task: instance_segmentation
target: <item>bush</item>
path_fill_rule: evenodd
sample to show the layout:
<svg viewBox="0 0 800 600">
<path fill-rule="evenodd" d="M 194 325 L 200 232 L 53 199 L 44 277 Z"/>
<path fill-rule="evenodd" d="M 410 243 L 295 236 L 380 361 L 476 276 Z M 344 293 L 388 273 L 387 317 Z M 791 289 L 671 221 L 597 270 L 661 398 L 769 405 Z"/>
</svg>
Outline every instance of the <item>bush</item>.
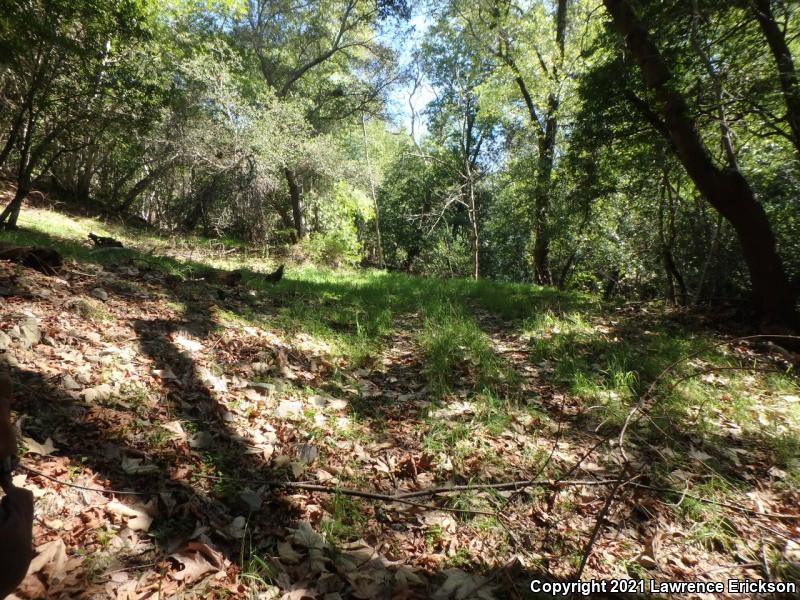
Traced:
<svg viewBox="0 0 800 600">
<path fill-rule="evenodd" d="M 337 268 L 343 266 L 353 266 L 359 263 L 361 259 L 361 247 L 354 227 L 319 233 L 312 233 L 302 244 L 304 252 L 314 263 Z"/>
</svg>

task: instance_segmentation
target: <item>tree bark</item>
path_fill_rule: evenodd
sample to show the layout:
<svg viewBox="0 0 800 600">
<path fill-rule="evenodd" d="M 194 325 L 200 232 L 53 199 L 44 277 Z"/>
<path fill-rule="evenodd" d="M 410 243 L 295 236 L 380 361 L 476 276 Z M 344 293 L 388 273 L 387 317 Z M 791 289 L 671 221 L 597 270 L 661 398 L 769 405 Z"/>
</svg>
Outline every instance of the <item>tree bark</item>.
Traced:
<svg viewBox="0 0 800 600">
<path fill-rule="evenodd" d="M 306 236 L 306 227 L 303 213 L 302 198 L 300 187 L 297 181 L 297 177 L 295 172 L 287 168 L 284 171 L 288 186 L 292 209 L 293 222 L 298 241 L 302 239 Z"/>
<path fill-rule="evenodd" d="M 477 217 L 477 209 L 475 196 L 473 176 L 470 169 L 467 174 L 468 180 L 467 184 L 469 189 L 468 200 L 468 207 L 470 227 L 470 234 L 472 258 L 472 276 L 476 281 L 480 275 L 480 241 Z"/>
<path fill-rule="evenodd" d="M 23 186 L 18 184 L 18 187 L 14 197 L 0 214 L 0 225 L 3 229 L 12 230 L 17 228 L 17 221 L 20 213 L 23 200 L 30 190 L 30 186 Z"/>
<path fill-rule="evenodd" d="M 737 234 L 749 272 L 754 299 L 770 324 L 795 330 L 799 328 L 793 293 L 776 248 L 774 236 L 766 214 L 745 178 L 736 169 L 718 169 L 701 138 L 684 98 L 670 86 L 671 73 L 628 0 L 603 0 L 615 27 L 639 65 L 646 84 L 653 92 L 660 111 L 675 147 L 675 152 L 697 188 L 717 211 L 731 223 Z"/>
</svg>

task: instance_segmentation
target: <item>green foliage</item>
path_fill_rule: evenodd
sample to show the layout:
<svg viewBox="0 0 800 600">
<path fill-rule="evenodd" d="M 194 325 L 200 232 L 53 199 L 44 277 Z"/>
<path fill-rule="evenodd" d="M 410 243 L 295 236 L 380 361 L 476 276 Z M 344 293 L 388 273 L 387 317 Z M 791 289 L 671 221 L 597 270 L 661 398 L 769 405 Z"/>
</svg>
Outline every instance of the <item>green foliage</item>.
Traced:
<svg viewBox="0 0 800 600">
<path fill-rule="evenodd" d="M 407 2 L 316 0 L 300 6 L 284 0 L 64 1 L 9 2 L 0 15 L 0 90 L 0 166 L 14 178 L 21 195 L 34 186 L 84 210 L 134 218 L 164 232 L 202 233 L 203 237 L 234 240 L 267 255 L 282 252 L 333 267 L 383 263 L 391 269 L 447 278 L 470 277 L 477 265 L 481 276 L 504 281 L 532 281 L 536 244 L 545 239 L 553 286 L 617 297 L 694 305 L 745 299 L 751 286 L 737 232 L 701 197 L 659 125 L 659 107 L 597 1 L 569 0 L 563 38 L 556 33 L 557 2 L 533 1 L 521 9 L 507 2 L 447 0 L 414 9 L 427 23 L 421 36 L 411 36 Z M 796 201 L 800 163 L 789 124 L 785 90 L 756 15 L 746 3 L 632 2 L 670 69 L 673 89 L 685 97 L 715 164 L 740 170 L 766 211 L 791 285 L 800 281 L 800 219 Z M 417 140 L 397 131 L 412 71 L 415 89 L 430 98 L 422 113 L 415 115 Z M 793 3 L 775 3 L 773 10 L 791 54 L 797 54 L 800 11 Z M 728 125 L 735 162 L 732 166 L 720 138 L 720 119 Z M 410 38 L 420 47 L 407 53 Z"/>
</svg>

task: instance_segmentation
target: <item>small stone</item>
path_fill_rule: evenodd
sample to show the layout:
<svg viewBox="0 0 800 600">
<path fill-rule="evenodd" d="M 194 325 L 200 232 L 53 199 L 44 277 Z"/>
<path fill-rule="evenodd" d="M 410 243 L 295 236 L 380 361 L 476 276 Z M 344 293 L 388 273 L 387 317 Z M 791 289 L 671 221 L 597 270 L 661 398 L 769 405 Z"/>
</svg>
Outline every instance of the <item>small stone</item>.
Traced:
<svg viewBox="0 0 800 600">
<path fill-rule="evenodd" d="M 318 395 L 313 395 L 308 398 L 309 403 L 313 406 L 317 408 L 323 408 L 326 406 L 327 402 L 326 398 L 322 396 Z"/>
<path fill-rule="evenodd" d="M 0 351 L 4 351 L 4 350 L 8 349 L 12 341 L 12 339 L 9 335 L 4 332 L 0 331 Z"/>
<path fill-rule="evenodd" d="M 274 384 L 270 383 L 252 382 L 248 382 L 247 387 L 258 391 L 265 395 L 269 396 L 275 393 L 276 387 Z"/>
<path fill-rule="evenodd" d="M 90 293 L 91 296 L 105 302 L 108 300 L 108 295 L 106 291 L 101 288 L 93 288 Z"/>
<path fill-rule="evenodd" d="M 188 441 L 191 448 L 198 449 L 203 449 L 209 447 L 213 442 L 213 436 L 207 432 L 201 431 L 190 436 Z"/>
<path fill-rule="evenodd" d="M 236 539 L 240 539 L 244 538 L 247 523 L 247 519 L 242 516 L 236 516 L 228 527 L 228 532 L 232 537 Z"/>
<path fill-rule="evenodd" d="M 259 510 L 262 505 L 262 501 L 261 496 L 257 493 L 249 489 L 245 489 L 239 493 L 239 496 L 243 502 L 247 505 L 251 512 L 255 512 Z"/>
</svg>

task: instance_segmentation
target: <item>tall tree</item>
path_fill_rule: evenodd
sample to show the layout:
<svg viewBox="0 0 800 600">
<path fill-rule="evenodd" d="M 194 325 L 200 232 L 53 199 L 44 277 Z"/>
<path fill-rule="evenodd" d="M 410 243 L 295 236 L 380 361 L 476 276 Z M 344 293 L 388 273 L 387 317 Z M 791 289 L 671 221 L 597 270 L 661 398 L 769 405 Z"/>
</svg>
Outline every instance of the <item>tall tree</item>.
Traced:
<svg viewBox="0 0 800 600">
<path fill-rule="evenodd" d="M 549 65 L 542 54 L 538 52 L 538 62 L 542 71 L 541 75 L 549 82 L 546 107 L 544 110 L 537 109 L 525 77 L 517 63 L 513 42 L 510 36 L 500 24 L 497 28 L 497 43 L 496 54 L 512 72 L 516 84 L 525 103 L 531 123 L 536 134 L 538 155 L 535 179 L 533 204 L 534 216 L 534 246 L 533 257 L 535 282 L 542 284 L 552 284 L 551 270 L 549 265 L 550 243 L 550 230 L 549 221 L 551 185 L 558 128 L 558 113 L 561 100 L 560 89 L 564 63 L 568 10 L 568 0 L 558 0 L 554 17 L 554 34 L 556 50 Z M 499 15 L 500 11 L 496 6 L 494 14 Z M 506 15 L 509 8 L 506 4 Z"/>
<path fill-rule="evenodd" d="M 438 98 L 431 103 L 428 110 L 431 120 L 430 128 L 433 134 L 449 152 L 456 181 L 443 210 L 453 205 L 461 207 L 465 213 L 469 235 L 472 269 L 471 276 L 476 279 L 480 276 L 480 195 L 477 191 L 478 184 L 488 171 L 484 162 L 485 155 L 492 150 L 494 131 L 493 119 L 481 115 L 478 89 L 486 81 L 491 70 L 491 65 L 458 23 L 445 13 L 436 23 L 424 47 L 426 67 L 438 92 Z"/>
<path fill-rule="evenodd" d="M 247 13 L 240 26 L 241 37 L 256 56 L 262 76 L 279 98 L 302 97 L 309 120 L 319 132 L 324 130 L 326 123 L 345 118 L 358 117 L 366 111 L 375 111 L 381 101 L 381 94 L 396 75 L 392 67 L 392 53 L 375 41 L 375 28 L 380 20 L 390 14 L 408 15 L 404 2 L 377 3 L 372 0 L 357 0 L 315 1 L 300 5 L 285 1 L 249 0 Z M 284 168 L 296 236 L 303 239 L 307 232 L 304 213 L 303 182 L 295 165 Z"/>
<path fill-rule="evenodd" d="M 765 211 L 744 176 L 734 167 L 722 168 L 717 166 L 702 139 L 685 99 L 671 84 L 672 73 L 629 0 L 604 0 L 604 4 L 613 21 L 615 28 L 638 64 L 645 82 L 653 95 L 654 101 L 677 156 L 698 189 L 708 201 L 733 227 L 737 234 L 750 275 L 753 294 L 757 303 L 769 321 L 775 325 L 797 329 L 798 323 L 794 295 L 776 248 L 774 235 Z"/>
</svg>

